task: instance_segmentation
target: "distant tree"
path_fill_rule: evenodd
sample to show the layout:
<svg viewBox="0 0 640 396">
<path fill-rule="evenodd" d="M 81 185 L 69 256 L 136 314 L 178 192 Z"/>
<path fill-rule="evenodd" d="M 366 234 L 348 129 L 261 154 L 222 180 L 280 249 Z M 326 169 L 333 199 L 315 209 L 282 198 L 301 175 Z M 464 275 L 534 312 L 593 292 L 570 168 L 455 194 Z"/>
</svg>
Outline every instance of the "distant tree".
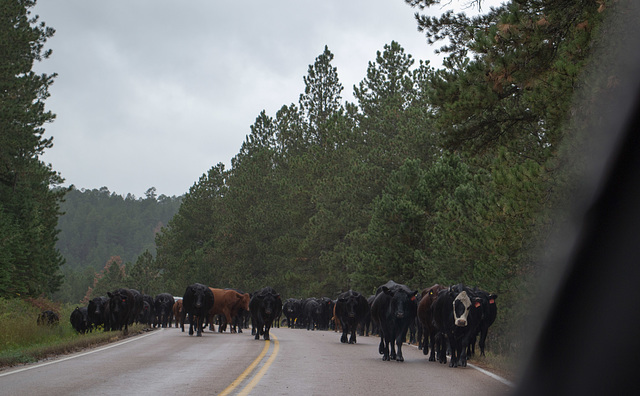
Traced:
<svg viewBox="0 0 640 396">
<path fill-rule="evenodd" d="M 100 296 L 105 296 L 107 292 L 127 286 L 126 281 L 126 275 L 125 266 L 119 256 L 112 256 L 106 263 L 104 267 L 100 272 L 95 274 L 93 285 L 89 287 L 85 296 L 82 302 L 86 303 L 93 298 Z"/>
<path fill-rule="evenodd" d="M 45 150 L 52 147 L 52 138 L 45 138 L 43 124 L 52 121 L 56 116 L 45 109 L 45 101 L 49 96 L 48 90 L 56 75 L 36 74 L 32 70 L 35 61 L 40 61 L 49 57 L 52 51 L 43 48 L 47 39 L 53 36 L 54 30 L 38 20 L 38 16 L 32 16 L 30 9 L 35 6 L 36 0 L 5 0 L 0 3 L 0 107 L 0 297 L 33 296 L 43 294 L 49 295 L 60 287 L 61 279 L 59 268 L 64 261 L 55 245 L 58 233 L 56 229 L 59 212 L 59 203 L 66 191 L 54 187 L 64 181 L 57 172 L 39 159 Z"/>
<path fill-rule="evenodd" d="M 152 254 L 147 250 L 137 257 L 136 263 L 127 266 L 126 273 L 126 284 L 130 287 L 135 288 L 143 293 L 154 295 L 160 292 L 159 288 L 160 284 L 160 272 L 156 265 Z"/>
</svg>

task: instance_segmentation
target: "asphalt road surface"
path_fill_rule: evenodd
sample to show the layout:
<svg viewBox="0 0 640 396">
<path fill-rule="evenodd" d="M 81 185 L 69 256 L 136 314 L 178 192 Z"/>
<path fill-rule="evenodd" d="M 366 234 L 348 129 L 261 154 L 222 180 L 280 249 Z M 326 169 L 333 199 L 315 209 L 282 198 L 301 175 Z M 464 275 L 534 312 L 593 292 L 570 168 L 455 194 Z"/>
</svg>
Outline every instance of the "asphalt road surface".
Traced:
<svg viewBox="0 0 640 396">
<path fill-rule="evenodd" d="M 471 367 L 455 368 L 429 361 L 415 346 L 403 345 L 404 362 L 383 362 L 378 352 L 379 337 L 358 337 L 358 344 L 340 344 L 340 334 L 330 331 L 312 331 L 284 328 L 272 329 L 272 341 L 256 340 L 246 331 L 241 334 L 217 333 L 205 331 L 202 337 L 190 336 L 176 328 L 160 329 L 116 343 L 28 365 L 0 371 L 0 395 L 111 395 L 115 394 L 156 395 L 180 395 L 188 393 L 203 395 L 319 395 L 335 394 L 368 396 L 400 394 L 437 395 L 503 395 L 512 390 L 512 386 L 499 378 L 495 378 Z"/>
</svg>

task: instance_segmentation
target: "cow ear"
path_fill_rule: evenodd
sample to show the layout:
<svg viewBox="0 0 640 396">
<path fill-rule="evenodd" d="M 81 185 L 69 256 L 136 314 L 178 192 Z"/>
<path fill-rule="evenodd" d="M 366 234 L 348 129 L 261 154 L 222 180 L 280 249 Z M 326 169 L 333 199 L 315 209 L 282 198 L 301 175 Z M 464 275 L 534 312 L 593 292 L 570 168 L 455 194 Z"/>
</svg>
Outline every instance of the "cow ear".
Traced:
<svg viewBox="0 0 640 396">
<path fill-rule="evenodd" d="M 277 299 L 281 299 L 280 294 L 277 294 L 276 297 Z"/>
<path fill-rule="evenodd" d="M 386 286 L 382 286 L 382 291 L 386 294 L 390 296 L 393 296 L 393 294 L 391 290 L 387 287 Z"/>
<path fill-rule="evenodd" d="M 111 298 L 113 298 L 113 296 L 111 292 L 107 292 L 107 295 Z"/>
<path fill-rule="evenodd" d="M 473 300 L 474 302 L 474 306 L 475 308 L 479 308 L 481 305 L 481 301 L 483 300 L 479 297 L 475 297 Z"/>
<path fill-rule="evenodd" d="M 497 294 L 493 294 L 493 293 L 489 295 L 489 298 L 493 300 L 497 299 L 498 295 Z"/>
</svg>

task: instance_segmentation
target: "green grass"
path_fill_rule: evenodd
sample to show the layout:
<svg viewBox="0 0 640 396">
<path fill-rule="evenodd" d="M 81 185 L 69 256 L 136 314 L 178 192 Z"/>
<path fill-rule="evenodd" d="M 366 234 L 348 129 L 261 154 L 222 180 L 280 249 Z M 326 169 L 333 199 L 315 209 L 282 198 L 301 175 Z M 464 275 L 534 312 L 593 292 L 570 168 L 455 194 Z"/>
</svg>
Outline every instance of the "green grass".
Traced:
<svg viewBox="0 0 640 396">
<path fill-rule="evenodd" d="M 100 330 L 85 334 L 79 334 L 72 328 L 69 318 L 71 313 L 75 306 L 57 306 L 45 300 L 0 299 L 0 367 L 13 366 L 18 364 L 31 363 L 49 357 L 79 351 L 83 349 L 115 341 L 140 333 L 143 329 L 142 325 L 130 326 L 128 334 L 124 335 L 122 331 L 104 332 Z M 40 326 L 36 325 L 38 315 L 44 309 L 51 309 L 59 314 L 60 320 L 59 324 L 52 326 Z"/>
</svg>

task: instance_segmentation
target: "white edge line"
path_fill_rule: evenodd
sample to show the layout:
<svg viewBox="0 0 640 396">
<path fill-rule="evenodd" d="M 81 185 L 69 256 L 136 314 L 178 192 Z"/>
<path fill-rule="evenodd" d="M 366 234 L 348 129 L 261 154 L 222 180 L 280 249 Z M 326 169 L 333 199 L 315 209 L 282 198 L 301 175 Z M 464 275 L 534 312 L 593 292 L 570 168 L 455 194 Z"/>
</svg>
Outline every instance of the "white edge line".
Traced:
<svg viewBox="0 0 640 396">
<path fill-rule="evenodd" d="M 515 383 L 512 382 L 506 379 L 486 370 L 474 365 L 470 363 L 467 363 L 467 365 L 494 379 L 510 387 L 515 387 Z"/>
<path fill-rule="evenodd" d="M 143 335 L 131 337 L 130 339 L 125 340 L 112 344 L 96 349 L 66 357 L 39 364 L 3 373 L 0 373 L 0 377 L 6 376 L 49 365 L 88 355 L 94 353 L 102 351 L 125 344 L 131 342 L 150 336 L 155 334 L 159 334 L 159 332 L 153 331 L 153 332 Z"/>
<path fill-rule="evenodd" d="M 516 387 L 515 383 L 486 370 L 467 362 L 467 366 L 471 367 L 492 378 L 510 387 Z M 417 345 L 409 344 L 405 344 L 416 348 L 417 350 L 418 346 Z"/>
</svg>

